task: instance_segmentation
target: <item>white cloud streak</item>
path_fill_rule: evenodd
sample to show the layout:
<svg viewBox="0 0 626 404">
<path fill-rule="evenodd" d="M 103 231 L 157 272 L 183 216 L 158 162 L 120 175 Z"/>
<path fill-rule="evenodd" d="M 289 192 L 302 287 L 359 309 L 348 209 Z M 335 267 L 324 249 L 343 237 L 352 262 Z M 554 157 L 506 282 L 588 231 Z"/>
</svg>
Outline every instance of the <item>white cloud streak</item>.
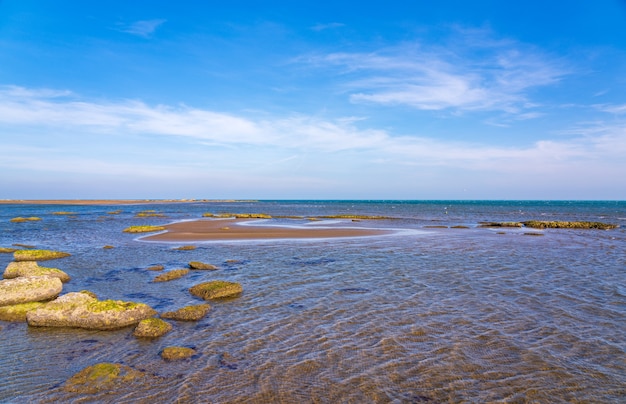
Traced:
<svg viewBox="0 0 626 404">
<path fill-rule="evenodd" d="M 119 31 L 142 37 L 147 38 L 151 37 L 158 27 L 167 21 L 164 19 L 153 19 L 151 20 L 142 20 L 126 25 L 125 25 L 118 29 Z"/>
</svg>

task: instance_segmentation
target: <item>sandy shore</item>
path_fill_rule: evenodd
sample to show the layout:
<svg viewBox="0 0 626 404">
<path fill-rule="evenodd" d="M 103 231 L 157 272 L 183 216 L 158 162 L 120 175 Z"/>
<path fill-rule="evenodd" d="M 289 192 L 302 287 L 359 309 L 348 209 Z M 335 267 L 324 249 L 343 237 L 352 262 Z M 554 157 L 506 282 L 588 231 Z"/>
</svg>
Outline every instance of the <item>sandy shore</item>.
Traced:
<svg viewBox="0 0 626 404">
<path fill-rule="evenodd" d="M 176 203 L 218 202 L 253 202 L 255 201 L 225 200 L 193 199 L 143 199 L 125 200 L 121 199 L 107 200 L 91 200 L 87 199 L 65 200 L 14 200 L 5 199 L 0 200 L 0 204 L 24 204 L 47 205 L 130 205 L 145 204 Z"/>
<path fill-rule="evenodd" d="M 240 225 L 249 220 L 241 219 L 226 219 L 224 220 L 200 220 L 174 223 L 165 226 L 167 231 L 164 233 L 143 237 L 142 240 L 151 241 L 184 242 L 215 240 L 244 240 L 267 239 L 292 239 L 315 238 L 357 237 L 390 234 L 389 230 L 377 230 L 335 227 L 331 228 L 298 228 L 263 226 L 254 226 Z"/>
</svg>

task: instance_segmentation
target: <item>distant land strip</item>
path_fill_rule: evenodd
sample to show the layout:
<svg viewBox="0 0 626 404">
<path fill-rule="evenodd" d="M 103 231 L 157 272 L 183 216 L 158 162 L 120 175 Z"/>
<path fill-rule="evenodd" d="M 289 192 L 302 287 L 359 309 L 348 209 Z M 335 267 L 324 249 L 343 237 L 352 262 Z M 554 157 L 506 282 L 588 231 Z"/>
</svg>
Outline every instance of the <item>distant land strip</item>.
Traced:
<svg viewBox="0 0 626 404">
<path fill-rule="evenodd" d="M 113 199 L 109 200 L 105 199 L 78 199 L 74 200 L 58 199 L 51 200 L 15 199 L 0 199 L 0 204 L 23 204 L 46 205 L 126 205 L 149 204 L 182 203 L 195 203 L 199 202 L 208 203 L 218 203 L 255 202 L 259 202 L 256 200 L 228 200 L 206 199 Z"/>
</svg>

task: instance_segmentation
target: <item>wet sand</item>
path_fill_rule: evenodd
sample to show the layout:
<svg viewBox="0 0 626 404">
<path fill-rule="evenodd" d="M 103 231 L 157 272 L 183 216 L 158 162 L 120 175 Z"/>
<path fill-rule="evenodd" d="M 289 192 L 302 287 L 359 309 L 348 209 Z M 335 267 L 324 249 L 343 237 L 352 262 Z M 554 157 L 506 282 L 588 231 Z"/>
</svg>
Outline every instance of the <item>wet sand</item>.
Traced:
<svg viewBox="0 0 626 404">
<path fill-rule="evenodd" d="M 200 220 L 174 223 L 165 226 L 166 232 L 141 238 L 142 240 L 151 241 L 182 242 L 220 240 L 245 240 L 268 239 L 292 239 L 315 238 L 358 237 L 390 234 L 389 230 L 378 230 L 341 227 L 309 228 L 298 228 L 266 226 L 255 226 L 241 225 L 241 223 L 250 221 L 245 219 L 224 219 L 214 220 Z"/>
</svg>

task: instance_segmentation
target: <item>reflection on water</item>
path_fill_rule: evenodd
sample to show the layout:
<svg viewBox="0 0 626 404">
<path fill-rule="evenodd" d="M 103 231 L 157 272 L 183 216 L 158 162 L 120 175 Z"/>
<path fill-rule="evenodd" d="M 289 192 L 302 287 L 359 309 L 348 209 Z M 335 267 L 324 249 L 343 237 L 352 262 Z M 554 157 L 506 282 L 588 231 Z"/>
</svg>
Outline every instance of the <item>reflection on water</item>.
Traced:
<svg viewBox="0 0 626 404">
<path fill-rule="evenodd" d="M 470 229 L 431 229 L 417 233 L 359 239 L 199 244 L 195 251 L 173 251 L 177 245 L 139 242 L 120 230 L 131 224 L 155 224 L 198 216 L 219 206 L 175 205 L 124 207 L 122 215 L 106 215 L 110 207 L 79 207 L 75 219 L 45 213 L 66 209 L 55 207 L 0 207 L 0 246 L 22 243 L 69 251 L 72 257 L 50 262 L 73 276 L 63 291 L 93 290 L 99 297 L 140 301 L 164 312 L 200 302 L 187 292 L 188 287 L 211 278 L 241 282 L 245 292 L 240 298 L 215 302 L 208 316 L 196 323 L 174 322 L 174 331 L 152 342 L 133 338 L 132 327 L 111 332 L 30 328 L 20 323 L 1 323 L 0 368 L 0 402 L 215 402 L 226 403 L 381 402 L 410 403 L 433 402 L 619 402 L 626 399 L 625 275 L 626 261 L 625 205 L 494 205 L 478 204 L 399 204 L 393 208 L 400 220 L 356 225 L 416 229 L 435 223 L 470 225 Z M 147 376 L 118 391 L 85 396 L 62 391 L 63 382 L 83 368 L 98 362 L 119 362 L 144 372 Z M 540 215 L 578 220 L 596 217 L 602 212 L 605 221 L 621 223 L 622 228 L 611 231 L 544 231 L 544 237 L 527 237 L 518 229 L 495 230 L 474 228 L 480 220 L 532 219 Z M 348 208 L 370 214 L 389 214 L 390 205 L 330 203 L 224 205 L 223 210 L 261 211 L 273 214 L 333 214 Z M 170 269 L 181 268 L 194 259 L 219 265 L 219 272 L 194 271 L 179 280 L 162 283 L 150 282 L 158 274 L 145 269 L 159 263 Z M 178 362 L 164 362 L 158 354 L 164 347 L 173 345 L 192 347 L 199 353 L 195 358 Z M 167 213 L 168 219 L 134 219 L 135 212 L 154 208 Z M 40 223 L 9 224 L 8 218 L 23 215 L 43 217 Z M 10 255 L 0 254 L 2 268 L 12 259 Z"/>
</svg>

